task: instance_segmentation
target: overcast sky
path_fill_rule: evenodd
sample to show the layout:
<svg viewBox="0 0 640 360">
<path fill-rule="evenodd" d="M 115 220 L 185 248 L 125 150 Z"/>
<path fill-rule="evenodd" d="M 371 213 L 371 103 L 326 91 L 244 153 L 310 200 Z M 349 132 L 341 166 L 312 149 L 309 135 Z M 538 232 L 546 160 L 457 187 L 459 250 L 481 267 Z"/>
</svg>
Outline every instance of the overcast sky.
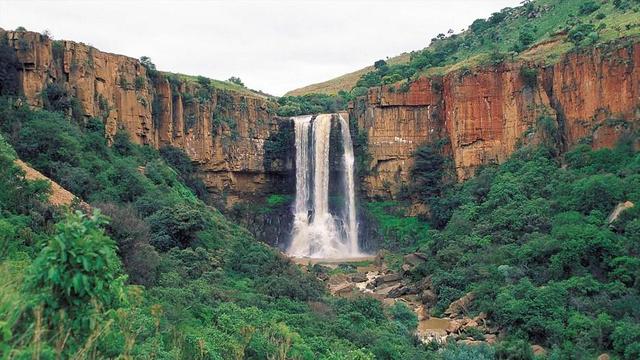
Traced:
<svg viewBox="0 0 640 360">
<path fill-rule="evenodd" d="M 329 79 L 371 64 L 376 60 L 423 48 L 439 33 L 452 29 L 458 32 L 477 18 L 484 17 L 507 6 L 517 6 L 521 0 L 416 0 L 376 1 L 352 0 L 317 1 L 313 0 L 247 1 L 66 1 L 0 0 L 0 28 L 11 29 L 21 26 L 34 31 L 49 30 L 55 39 L 73 40 L 90 44 L 101 50 L 136 57 L 149 56 L 160 70 L 206 76 L 217 79 L 239 76 L 248 87 L 279 95 L 296 88 Z"/>
</svg>

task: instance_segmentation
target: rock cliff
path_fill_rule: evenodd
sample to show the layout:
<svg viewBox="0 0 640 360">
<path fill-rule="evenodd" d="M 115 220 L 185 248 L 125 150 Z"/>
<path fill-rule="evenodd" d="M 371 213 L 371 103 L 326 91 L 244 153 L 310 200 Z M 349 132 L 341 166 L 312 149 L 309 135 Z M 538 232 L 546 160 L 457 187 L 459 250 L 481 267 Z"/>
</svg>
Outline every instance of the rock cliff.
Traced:
<svg viewBox="0 0 640 360">
<path fill-rule="evenodd" d="M 367 137 L 371 160 L 362 184 L 367 196 L 394 196 L 409 179 L 413 153 L 421 144 L 446 141 L 445 151 L 452 156 L 459 180 L 471 177 L 479 165 L 503 161 L 522 143 L 541 141 L 550 123 L 561 151 L 583 141 L 597 148 L 613 146 L 622 135 L 637 130 L 640 116 L 640 45 L 637 40 L 621 39 L 609 45 L 569 53 L 556 63 L 518 62 L 453 71 L 443 76 L 422 77 L 408 85 L 388 85 L 370 89 L 367 96 L 357 99 L 349 109 L 349 117 Z M 159 147 L 170 145 L 182 148 L 198 166 L 206 185 L 229 205 L 268 192 L 293 193 L 293 135 L 291 121 L 274 116 L 276 103 L 268 97 L 242 89 L 228 89 L 217 86 L 205 86 L 191 77 L 151 71 L 137 59 L 103 52 L 84 44 L 67 41 L 54 41 L 38 33 L 0 30 L 0 38 L 6 37 L 20 64 L 19 78 L 21 91 L 32 106 L 45 106 L 48 88 L 59 85 L 74 102 L 69 111 L 82 117 L 98 117 L 104 120 L 107 138 L 113 138 L 119 129 L 125 130 L 134 142 Z"/>
<path fill-rule="evenodd" d="M 182 76 L 149 70 L 137 59 L 100 51 L 88 45 L 69 41 L 54 41 L 38 33 L 22 31 L 5 31 L 0 28 L 0 38 L 6 37 L 10 47 L 14 48 L 20 66 L 19 77 L 21 91 L 30 105 L 40 107 L 45 105 L 48 88 L 54 84 L 65 91 L 74 102 L 70 111 L 75 116 L 100 118 L 104 120 L 107 138 L 112 139 L 119 129 L 125 130 L 134 142 L 158 148 L 167 145 L 182 148 L 200 168 L 202 177 L 209 189 L 222 195 L 229 206 L 239 198 L 246 198 L 274 186 L 286 186 L 286 175 L 293 165 L 288 152 L 278 151 L 280 143 L 286 140 L 286 134 L 281 134 L 283 127 L 289 126 L 288 121 L 275 116 L 275 104 L 270 98 L 245 90 L 222 89 Z"/>
<path fill-rule="evenodd" d="M 351 117 L 368 136 L 368 150 L 372 159 L 368 175 L 364 179 L 364 190 L 370 196 L 393 196 L 409 178 L 413 153 L 421 144 L 444 140 L 449 144 L 443 148 L 452 155 L 458 179 L 471 177 L 479 165 L 503 161 L 522 143 L 540 141 L 547 135 L 543 119 L 549 119 L 561 151 L 579 143 L 588 143 L 597 148 L 613 146 L 622 135 L 638 130 L 640 122 L 640 42 L 623 39 L 613 44 L 570 53 L 554 64 L 520 62 L 454 71 L 443 76 L 423 77 L 407 86 L 388 85 L 370 89 L 368 95 L 354 102 L 350 109 Z"/>
</svg>

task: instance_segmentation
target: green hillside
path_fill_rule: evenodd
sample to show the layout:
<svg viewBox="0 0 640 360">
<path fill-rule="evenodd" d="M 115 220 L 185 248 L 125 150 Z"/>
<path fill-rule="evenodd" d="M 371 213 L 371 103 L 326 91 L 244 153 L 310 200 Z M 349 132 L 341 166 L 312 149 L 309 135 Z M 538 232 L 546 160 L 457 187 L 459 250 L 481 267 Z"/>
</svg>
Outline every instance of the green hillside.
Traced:
<svg viewBox="0 0 640 360">
<path fill-rule="evenodd" d="M 612 1 L 592 0 L 535 0 L 525 1 L 522 6 L 504 9 L 491 15 L 488 19 L 479 19 L 473 22 L 467 30 L 459 34 L 441 34 L 432 40 L 430 45 L 422 50 L 411 52 L 408 61 L 400 63 L 377 61 L 373 70 L 362 75 L 355 83 L 345 83 L 338 79 L 326 81 L 324 87 L 306 87 L 307 91 L 295 90 L 287 93 L 291 95 L 306 95 L 309 91 L 327 94 L 338 94 L 342 91 L 360 95 L 363 88 L 403 81 L 411 81 L 422 75 L 444 74 L 453 70 L 500 63 L 506 61 L 526 60 L 556 62 L 562 54 L 582 47 L 594 46 L 625 37 L 635 37 L 640 35 L 640 2 L 636 0 L 616 0 Z M 343 83 L 342 88 L 335 83 Z"/>
</svg>

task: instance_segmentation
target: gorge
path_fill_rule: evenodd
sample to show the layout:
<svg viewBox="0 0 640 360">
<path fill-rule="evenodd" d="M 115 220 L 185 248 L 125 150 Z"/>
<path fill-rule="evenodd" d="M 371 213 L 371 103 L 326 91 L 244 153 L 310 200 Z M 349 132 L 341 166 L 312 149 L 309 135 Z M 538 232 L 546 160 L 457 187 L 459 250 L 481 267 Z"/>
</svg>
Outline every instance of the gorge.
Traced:
<svg viewBox="0 0 640 360">
<path fill-rule="evenodd" d="M 247 88 L 236 72 L 228 81 L 160 71 L 150 59 L 108 53 L 82 43 L 53 39 L 49 32 L 0 29 L 0 358 L 369 360 L 378 359 L 493 360 L 640 359 L 640 0 L 532 0 L 476 20 L 466 30 L 438 34 L 426 48 L 375 61 L 367 68 L 278 97 Z M 310 34 L 287 18 L 271 17 L 259 39 L 285 28 L 287 41 Z M 359 16 L 361 27 L 390 30 Z M 331 49 L 341 56 L 353 56 L 354 48 Z M 270 6 L 290 9 L 289 3 L 274 1 Z M 221 46 L 219 42 L 208 38 L 205 46 Z"/>
</svg>

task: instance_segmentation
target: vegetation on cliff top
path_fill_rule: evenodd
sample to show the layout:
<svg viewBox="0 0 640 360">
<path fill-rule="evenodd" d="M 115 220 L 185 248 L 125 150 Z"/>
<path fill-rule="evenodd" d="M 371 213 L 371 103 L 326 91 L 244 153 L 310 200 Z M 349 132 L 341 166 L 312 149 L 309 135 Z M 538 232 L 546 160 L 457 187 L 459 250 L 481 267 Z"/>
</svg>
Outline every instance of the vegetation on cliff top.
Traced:
<svg viewBox="0 0 640 360">
<path fill-rule="evenodd" d="M 323 87 L 309 86 L 312 91 L 320 93 L 337 94 L 340 90 L 348 92 L 356 89 L 413 80 L 418 76 L 440 74 L 486 64 L 493 64 L 520 59 L 530 61 L 544 60 L 550 62 L 558 61 L 559 56 L 572 50 L 588 46 L 593 46 L 616 39 L 640 35 L 640 24 L 637 20 L 640 9 L 640 2 L 636 0 L 616 0 L 612 1 L 598 0 L 527 0 L 519 7 L 507 8 L 493 14 L 487 19 L 479 19 L 473 22 L 467 30 L 457 34 L 452 30 L 438 35 L 426 49 L 410 52 L 408 61 L 377 61 L 373 68 L 352 82 L 344 82 L 339 78 L 325 82 Z M 300 96 L 307 93 L 296 89 L 290 93 Z M 335 82 L 343 82 L 343 87 L 335 87 Z"/>
</svg>

